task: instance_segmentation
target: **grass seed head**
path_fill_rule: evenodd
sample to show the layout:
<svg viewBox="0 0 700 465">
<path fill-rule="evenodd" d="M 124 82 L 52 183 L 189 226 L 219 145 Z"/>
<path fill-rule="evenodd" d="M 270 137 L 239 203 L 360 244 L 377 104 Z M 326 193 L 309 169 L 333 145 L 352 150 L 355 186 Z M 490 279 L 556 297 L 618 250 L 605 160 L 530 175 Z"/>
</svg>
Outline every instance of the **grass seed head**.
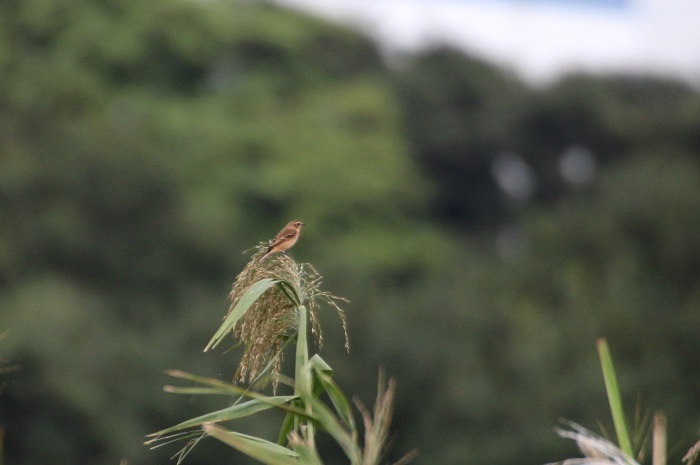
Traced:
<svg viewBox="0 0 700 465">
<path fill-rule="evenodd" d="M 327 304 L 336 311 L 342 323 L 345 339 L 345 346 L 348 351 L 349 347 L 345 315 L 337 302 L 347 300 L 333 295 L 320 289 L 321 277 L 310 264 L 299 264 L 286 254 L 276 253 L 263 258 L 268 247 L 268 243 L 261 243 L 256 248 L 251 260 L 244 268 L 233 283 L 229 298 L 230 302 L 229 313 L 251 285 L 262 279 L 269 278 L 278 280 L 279 284 L 268 289 L 251 305 L 233 329 L 233 337 L 245 348 L 234 378 L 236 382 L 252 382 L 270 364 L 274 389 L 276 389 L 276 381 L 281 369 L 282 357 L 281 348 L 287 338 L 295 334 L 299 327 L 298 314 L 298 306 L 304 305 L 308 312 L 313 337 L 319 347 L 323 344 L 322 332 L 318 315 L 322 304 Z"/>
</svg>

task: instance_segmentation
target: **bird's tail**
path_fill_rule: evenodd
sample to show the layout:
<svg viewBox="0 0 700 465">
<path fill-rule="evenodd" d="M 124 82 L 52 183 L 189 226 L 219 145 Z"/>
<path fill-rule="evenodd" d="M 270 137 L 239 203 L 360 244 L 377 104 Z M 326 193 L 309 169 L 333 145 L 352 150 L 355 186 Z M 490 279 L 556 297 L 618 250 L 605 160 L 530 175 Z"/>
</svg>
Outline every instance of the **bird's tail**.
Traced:
<svg viewBox="0 0 700 465">
<path fill-rule="evenodd" d="M 264 258 L 272 252 L 273 252 L 272 247 L 272 245 L 270 245 L 267 249 L 265 253 L 259 258 L 263 259 Z"/>
</svg>

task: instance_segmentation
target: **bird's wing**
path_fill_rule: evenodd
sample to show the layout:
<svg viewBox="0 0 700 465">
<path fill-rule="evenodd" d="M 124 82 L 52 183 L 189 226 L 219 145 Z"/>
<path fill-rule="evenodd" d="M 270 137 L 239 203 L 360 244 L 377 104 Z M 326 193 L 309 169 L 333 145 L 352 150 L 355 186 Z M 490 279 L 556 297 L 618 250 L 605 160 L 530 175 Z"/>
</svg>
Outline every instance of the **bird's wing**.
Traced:
<svg viewBox="0 0 700 465">
<path fill-rule="evenodd" d="M 274 238 L 270 247 L 273 247 L 285 241 L 295 238 L 298 234 L 298 230 L 292 229 L 288 230 L 285 230 L 280 233 Z"/>
</svg>

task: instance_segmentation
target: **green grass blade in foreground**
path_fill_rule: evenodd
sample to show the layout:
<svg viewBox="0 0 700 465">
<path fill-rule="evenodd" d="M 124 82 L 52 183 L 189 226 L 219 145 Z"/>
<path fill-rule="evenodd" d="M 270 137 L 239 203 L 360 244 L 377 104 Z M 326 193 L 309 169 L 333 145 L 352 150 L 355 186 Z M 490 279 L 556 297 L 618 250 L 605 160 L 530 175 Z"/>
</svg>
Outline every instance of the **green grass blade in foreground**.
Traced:
<svg viewBox="0 0 700 465">
<path fill-rule="evenodd" d="M 294 389 L 295 394 L 302 398 L 302 402 L 296 402 L 295 405 L 305 408 L 307 413 L 311 415 L 310 407 L 304 399 L 311 397 L 311 381 L 308 352 L 307 331 L 307 311 L 304 305 L 297 306 L 298 314 L 298 330 L 296 336 L 295 368 Z M 278 444 L 284 444 L 287 440 L 289 433 L 299 427 L 300 417 L 290 411 L 286 417 L 281 428 L 278 438 Z M 309 434 L 314 434 L 311 430 Z M 308 425 L 310 429 L 312 425 Z"/>
<path fill-rule="evenodd" d="M 311 376 L 311 370 L 309 365 L 307 325 L 307 308 L 303 305 L 297 306 L 298 316 L 298 322 L 297 343 L 295 359 L 295 370 L 294 393 L 300 397 L 302 409 L 311 417 L 313 411 L 309 402 L 312 397 Z M 312 423 L 307 423 L 306 435 L 312 445 L 314 442 L 314 427 Z M 294 429 L 297 430 L 300 425 L 300 421 L 301 417 L 297 416 L 294 419 Z"/>
<path fill-rule="evenodd" d="M 329 397 L 336 411 L 341 422 L 347 425 L 353 432 L 356 431 L 356 427 L 353 416 L 351 406 L 347 398 L 331 377 L 332 369 L 316 354 L 310 361 L 315 377 L 322 389 Z"/>
<path fill-rule="evenodd" d="M 307 309 L 302 305 L 298 307 L 298 324 L 297 343 L 295 361 L 295 394 L 306 396 L 310 396 L 311 390 L 308 361 L 309 362 L 307 336 Z"/>
<path fill-rule="evenodd" d="M 286 415 L 279 433 L 278 440 L 277 444 L 282 445 L 286 443 L 288 438 L 289 433 L 293 430 L 298 418 L 294 413 L 290 411 Z M 292 387 L 296 390 L 296 388 L 294 385 L 294 380 L 290 379 L 286 377 L 282 376 L 279 381 Z M 290 404 L 296 408 L 300 408 L 301 404 L 300 400 L 297 399 Z M 295 335 L 289 339 L 291 340 L 297 337 L 297 335 Z"/>
<path fill-rule="evenodd" d="M 167 429 L 163 430 L 158 433 L 165 434 L 179 430 L 201 425 L 205 423 L 212 423 L 231 420 L 251 415 L 286 403 L 296 398 L 296 396 L 278 396 L 274 397 L 267 397 L 263 400 L 255 399 L 217 411 L 206 414 L 186 421 Z"/>
<path fill-rule="evenodd" d="M 164 391 L 175 394 L 196 395 L 220 395 L 230 397 L 231 393 L 218 388 L 196 387 L 183 387 L 165 386 Z"/>
<path fill-rule="evenodd" d="M 273 465 L 299 465 L 298 454 L 294 451 L 265 440 L 247 435 L 228 430 L 219 426 L 211 424 L 204 424 L 203 429 L 207 434 L 257 460 L 266 464 Z"/>
<path fill-rule="evenodd" d="M 608 398 L 620 449 L 630 457 L 634 457 L 631 442 L 627 428 L 619 389 L 611 355 L 607 341 L 603 338 L 596 340 L 596 346 L 601 363 Z"/>
<path fill-rule="evenodd" d="M 270 399 L 276 399 L 271 397 L 216 379 L 203 377 L 195 375 L 179 370 L 167 370 L 165 374 L 178 378 L 201 384 L 208 386 L 207 390 L 207 394 L 211 394 L 240 395 L 256 400 L 262 404 L 268 403 Z M 284 403 L 280 403 L 273 401 L 271 406 L 279 408 L 298 416 L 302 418 L 308 418 L 308 415 L 304 411 Z M 195 388 L 181 388 L 170 386 L 164 386 L 165 392 L 184 393 Z M 147 435 L 147 437 L 155 437 L 150 442 L 156 441 L 161 436 L 169 431 L 173 431 L 175 427 L 172 427 Z M 289 396 L 292 399 L 296 396 Z"/>
<path fill-rule="evenodd" d="M 309 360 L 309 362 L 314 373 L 318 372 L 323 373 L 329 376 L 332 376 L 333 370 L 317 353 Z M 314 386 L 314 393 L 317 397 L 323 390 L 321 386 Z"/>
<path fill-rule="evenodd" d="M 326 392 L 334 406 L 341 423 L 347 425 L 353 433 L 356 431 L 356 427 L 350 404 L 345 396 L 335 382 L 331 379 L 332 369 L 317 353 L 309 361 L 309 366 L 311 367 L 313 375 L 313 385 L 310 389 L 310 393 L 314 398 L 318 398 L 322 392 Z M 289 434 L 294 428 L 294 413 L 288 413 L 279 434 L 278 444 L 284 444 L 287 440 Z"/>
<path fill-rule="evenodd" d="M 278 438 L 277 445 L 282 445 L 286 443 L 289 435 L 294 428 L 298 416 L 292 412 L 288 412 L 283 422 Z M 299 408 L 300 402 L 297 400 L 292 403 L 292 406 Z"/>
<path fill-rule="evenodd" d="M 238 301 L 232 310 L 204 349 L 205 352 L 211 348 L 215 347 L 234 326 L 237 322 L 248 309 L 265 291 L 278 282 L 278 280 L 270 278 L 264 278 L 252 284 Z"/>
<path fill-rule="evenodd" d="M 244 394 L 249 390 L 246 388 L 240 387 L 230 383 L 213 378 L 199 376 L 180 370 L 165 370 L 164 373 L 175 378 L 182 379 L 207 386 L 213 390 L 218 390 L 220 394 L 227 395 L 240 395 Z M 179 388 L 171 386 L 165 386 L 164 389 L 167 392 L 176 392 Z"/>
<path fill-rule="evenodd" d="M 356 435 L 355 431 L 349 431 L 342 425 L 340 421 L 326 405 L 318 399 L 313 398 L 309 398 L 305 401 L 312 406 L 313 415 L 320 427 L 333 437 L 350 461 L 350 465 L 358 465 L 362 463 L 362 453 L 356 441 Z"/>
<path fill-rule="evenodd" d="M 172 443 L 185 440 L 191 440 L 196 437 L 200 437 L 204 434 L 202 432 L 190 430 L 191 431 L 178 432 L 167 436 L 163 436 L 144 442 L 145 445 L 151 445 L 151 449 L 156 449 L 161 447 L 166 446 Z M 157 445 L 152 445 L 157 443 Z"/>
</svg>

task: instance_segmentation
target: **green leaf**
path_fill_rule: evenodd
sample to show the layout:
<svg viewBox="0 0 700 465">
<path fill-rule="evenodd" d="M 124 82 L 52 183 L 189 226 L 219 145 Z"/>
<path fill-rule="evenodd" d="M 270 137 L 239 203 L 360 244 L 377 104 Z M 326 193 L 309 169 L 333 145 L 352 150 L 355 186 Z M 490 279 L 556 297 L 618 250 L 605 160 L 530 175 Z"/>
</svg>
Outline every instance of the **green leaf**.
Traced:
<svg viewBox="0 0 700 465">
<path fill-rule="evenodd" d="M 604 377 L 607 394 L 620 449 L 630 457 L 634 456 L 629 435 L 627 430 L 621 398 L 612 359 L 607 341 L 603 338 L 596 340 L 596 345 L 600 360 Z"/>
<path fill-rule="evenodd" d="M 252 400 L 194 418 L 159 432 L 159 434 L 164 434 L 183 429 L 201 425 L 205 423 L 212 423 L 226 421 L 251 415 L 258 412 L 272 408 L 291 401 L 297 396 L 277 396 L 275 397 L 268 397 Z"/>
<path fill-rule="evenodd" d="M 229 332 L 252 304 L 269 288 L 279 282 L 279 280 L 270 278 L 264 278 L 252 284 L 238 301 L 207 345 L 204 350 L 205 352 L 211 348 L 215 347 L 223 338 L 225 334 Z"/>
<path fill-rule="evenodd" d="M 277 444 L 281 445 L 286 443 L 289 434 L 293 429 L 298 418 L 297 415 L 289 411 L 286 415 L 279 433 L 278 440 Z M 291 404 L 296 407 L 300 406 L 300 401 L 295 401 Z"/>
<path fill-rule="evenodd" d="M 299 465 L 298 453 L 263 439 L 228 430 L 219 426 L 211 424 L 204 424 L 203 429 L 207 434 L 257 460 L 266 464 L 273 465 Z"/>
<path fill-rule="evenodd" d="M 194 439 L 197 438 L 201 438 L 206 435 L 199 431 L 191 430 L 190 431 L 180 432 L 166 436 L 159 436 L 144 442 L 145 445 L 152 445 L 151 450 L 153 449 L 159 448 L 170 444 L 179 441 L 187 440 L 189 442 Z M 156 445 L 151 444 L 160 443 Z M 199 439 L 197 439 L 198 443 Z"/>
<path fill-rule="evenodd" d="M 350 403 L 347 398 L 339 387 L 330 376 L 332 370 L 319 356 L 315 355 L 310 361 L 315 378 L 322 389 L 329 397 L 336 411 L 341 422 L 347 425 L 353 432 L 356 431 L 356 427 Z"/>
<path fill-rule="evenodd" d="M 297 308 L 298 314 L 298 322 L 297 343 L 295 361 L 295 368 L 294 393 L 301 397 L 301 406 L 310 417 L 312 414 L 312 410 L 308 400 L 311 396 L 312 389 L 311 384 L 311 376 L 309 362 L 307 338 L 307 308 L 300 304 Z M 306 435 L 312 442 L 314 437 L 314 427 L 311 423 L 307 423 Z M 294 417 L 294 430 L 299 428 L 300 416 Z"/>
<path fill-rule="evenodd" d="M 185 372 L 181 370 L 165 370 L 166 375 L 204 385 L 211 389 L 211 391 L 207 393 L 211 394 L 215 391 L 223 395 L 242 395 L 247 393 L 248 389 L 217 379 L 213 378 L 204 377 Z M 165 386 L 164 389 L 168 392 L 173 392 L 179 389 L 188 389 L 186 388 L 179 388 L 171 386 Z M 258 393 L 252 393 L 251 397 Z"/>
<path fill-rule="evenodd" d="M 324 392 L 325 388 L 324 384 L 321 381 L 316 374 L 319 370 L 331 377 L 333 371 L 331 367 L 316 353 L 309 361 L 309 365 L 314 376 L 312 380 L 312 392 L 314 397 L 318 397 Z"/>
<path fill-rule="evenodd" d="M 318 373 L 322 373 L 325 377 L 329 377 L 332 373 L 332 369 L 317 353 L 309 360 L 308 365 L 316 375 L 316 379 L 312 379 L 313 383 L 311 390 L 313 397 L 318 397 L 323 391 L 327 389 L 328 384 L 326 378 L 318 379 Z M 289 433 L 294 429 L 296 416 L 292 413 L 288 413 L 284 421 L 278 437 L 278 444 L 284 444 L 287 440 Z M 333 398 L 335 394 L 329 394 L 329 396 L 334 403 L 336 402 Z M 334 390 L 331 385 L 327 390 Z M 349 407 L 346 399 L 346 405 Z M 352 426 L 354 429 L 354 422 Z"/>
<path fill-rule="evenodd" d="M 310 414 L 293 405 L 287 405 L 275 401 L 276 397 L 270 397 L 217 379 L 202 377 L 178 370 L 167 370 L 166 373 L 174 377 L 202 384 L 209 387 L 203 388 L 179 388 L 166 385 L 165 390 L 169 392 L 184 393 L 188 390 L 194 390 L 202 389 L 207 394 L 215 394 L 236 395 L 244 396 L 258 401 L 263 404 L 268 403 L 272 404 L 271 406 L 285 411 L 297 418 L 310 418 Z M 179 425 L 147 435 L 150 437 L 158 437 L 170 431 L 174 431 Z M 292 400 L 297 396 L 287 396 Z M 271 403 L 269 399 L 274 399 Z"/>
<path fill-rule="evenodd" d="M 314 369 L 325 373 L 330 376 L 333 372 L 333 369 L 316 353 L 310 360 L 311 365 Z"/>
<path fill-rule="evenodd" d="M 301 305 L 301 300 L 294 287 L 289 282 L 285 281 L 278 281 L 277 286 L 285 295 L 290 301 L 293 305 L 297 306 Z"/>
<path fill-rule="evenodd" d="M 311 394 L 311 388 L 308 363 L 309 359 L 308 355 L 307 332 L 307 311 L 304 305 L 298 306 L 299 317 L 296 352 L 295 365 L 295 394 L 307 396 Z"/>
<path fill-rule="evenodd" d="M 175 394 L 198 395 L 216 395 L 231 396 L 231 393 L 225 390 L 219 388 L 203 387 L 186 387 L 164 386 L 164 391 Z"/>
<path fill-rule="evenodd" d="M 357 443 L 357 436 L 354 430 L 348 431 L 328 407 L 318 399 L 311 398 L 306 401 L 311 405 L 314 417 L 320 426 L 333 437 L 343 450 L 350 461 L 350 465 L 359 465 L 361 462 L 362 454 Z"/>
<path fill-rule="evenodd" d="M 264 403 L 270 397 L 251 390 L 247 388 L 240 387 L 217 379 L 202 377 L 178 370 L 166 370 L 166 374 L 175 377 L 206 385 L 218 389 L 223 393 L 243 396 L 260 401 Z M 276 407 L 286 411 L 290 411 L 296 414 L 309 417 L 304 411 L 294 407 L 281 404 Z M 179 389 L 170 386 L 166 386 L 167 391 Z M 154 433 L 154 435 L 159 433 Z"/>
</svg>

